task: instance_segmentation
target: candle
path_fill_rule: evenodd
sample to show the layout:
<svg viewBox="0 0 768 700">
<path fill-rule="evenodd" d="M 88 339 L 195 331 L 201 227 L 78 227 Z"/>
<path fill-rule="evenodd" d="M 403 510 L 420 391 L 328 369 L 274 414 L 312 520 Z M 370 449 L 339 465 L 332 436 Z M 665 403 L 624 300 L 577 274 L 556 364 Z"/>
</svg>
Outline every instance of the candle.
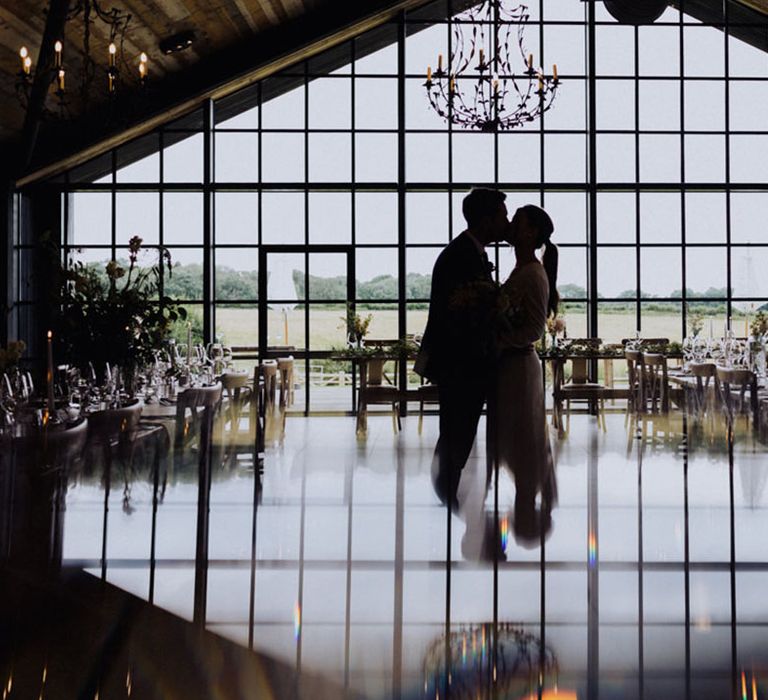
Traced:
<svg viewBox="0 0 768 700">
<path fill-rule="evenodd" d="M 47 334 L 47 368 L 46 377 L 47 381 L 48 407 L 49 414 L 53 415 L 53 411 L 55 410 L 54 389 L 53 353 L 52 352 L 52 341 L 53 333 L 49 330 Z"/>
<path fill-rule="evenodd" d="M 139 66 L 140 79 L 142 83 L 143 83 L 146 77 L 146 64 L 142 62 Z"/>
<path fill-rule="evenodd" d="M 26 75 L 30 75 L 31 71 L 32 62 L 31 57 L 27 56 L 24 60 L 24 71 Z"/>
<path fill-rule="evenodd" d="M 539 93 L 543 93 L 544 85 L 543 81 L 543 77 L 541 73 L 539 73 L 538 76 L 538 91 Z"/>
<path fill-rule="evenodd" d="M 65 88 L 65 72 L 63 68 L 58 70 L 58 87 L 59 91 L 64 92 Z"/>
<path fill-rule="evenodd" d="M 21 59 L 22 69 L 23 73 L 27 75 L 29 74 L 29 66 L 27 61 L 28 57 L 29 59 L 28 50 L 25 45 L 20 48 L 19 54 Z M 31 60 L 29 62 L 31 65 Z"/>
<path fill-rule="evenodd" d="M 479 60 L 480 66 L 482 66 L 484 62 L 484 49 L 480 48 L 479 51 Z"/>
<path fill-rule="evenodd" d="M 533 55 L 532 53 L 528 55 L 528 60 L 527 64 L 528 66 L 528 70 L 531 71 L 533 70 Z"/>
<path fill-rule="evenodd" d="M 187 322 L 187 365 L 190 366 L 192 358 L 192 326 L 191 322 Z"/>
<path fill-rule="evenodd" d="M 553 64 L 553 78 L 556 82 L 558 79 L 558 75 L 557 64 Z"/>
<path fill-rule="evenodd" d="M 428 66 L 427 69 L 427 82 L 431 82 L 432 73 L 431 66 Z"/>
<path fill-rule="evenodd" d="M 54 45 L 55 57 L 55 68 L 61 68 L 62 62 L 62 51 L 63 47 L 62 42 L 57 40 Z"/>
<path fill-rule="evenodd" d="M 113 68 L 115 64 L 116 46 L 113 42 L 109 44 L 108 52 L 109 50 L 109 66 Z"/>
<path fill-rule="evenodd" d="M 438 71 L 442 71 L 443 57 L 442 53 L 441 55 L 440 53 L 438 56 Z"/>
<path fill-rule="evenodd" d="M 493 82 L 493 89 L 495 94 L 498 94 L 499 83 L 498 79 L 494 79 Z"/>
<path fill-rule="evenodd" d="M 451 77 L 449 84 L 449 93 L 451 93 L 451 94 L 455 92 L 455 78 Z"/>
</svg>

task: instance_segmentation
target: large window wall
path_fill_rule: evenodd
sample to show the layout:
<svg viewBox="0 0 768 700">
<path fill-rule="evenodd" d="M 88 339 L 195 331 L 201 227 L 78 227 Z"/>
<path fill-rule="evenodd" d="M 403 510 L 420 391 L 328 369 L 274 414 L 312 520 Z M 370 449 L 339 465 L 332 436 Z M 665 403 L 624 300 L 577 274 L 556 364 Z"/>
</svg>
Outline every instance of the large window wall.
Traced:
<svg viewBox="0 0 768 700">
<path fill-rule="evenodd" d="M 355 301 L 360 312 L 374 315 L 370 335 L 388 339 L 424 330 L 431 269 L 440 249 L 464 228 L 460 201 L 472 184 L 496 185 L 508 193 L 509 210 L 531 201 L 551 212 L 561 250 L 560 287 L 570 336 L 596 335 L 611 343 L 635 334 L 681 340 L 691 311 L 702 312 L 716 333 L 730 315 L 737 329 L 768 299 L 765 171 L 768 131 L 762 118 L 768 98 L 766 53 L 733 36 L 739 31 L 727 14 L 713 27 L 670 7 L 653 26 L 620 26 L 599 3 L 549 0 L 532 3 L 524 42 L 539 64 L 558 64 L 562 84 L 554 107 L 539 120 L 511 133 L 485 134 L 453 129 L 429 109 L 423 89 L 426 67 L 451 52 L 452 21 L 445 1 L 432 4 L 314 58 L 299 63 L 68 174 L 64 180 L 65 240 L 72 255 L 94 263 L 122 253 L 131 235 L 141 235 L 147 244 L 169 246 L 177 267 L 166 287 L 192 310 L 198 337 L 244 347 L 293 346 L 317 389 L 301 395 L 304 408 L 349 408 L 352 391 L 329 401 L 321 388 L 352 368 L 328 361 L 332 348 L 344 344 L 344 302 Z M 498 277 L 502 280 L 512 267 L 512 253 L 501 247 L 495 253 Z"/>
</svg>

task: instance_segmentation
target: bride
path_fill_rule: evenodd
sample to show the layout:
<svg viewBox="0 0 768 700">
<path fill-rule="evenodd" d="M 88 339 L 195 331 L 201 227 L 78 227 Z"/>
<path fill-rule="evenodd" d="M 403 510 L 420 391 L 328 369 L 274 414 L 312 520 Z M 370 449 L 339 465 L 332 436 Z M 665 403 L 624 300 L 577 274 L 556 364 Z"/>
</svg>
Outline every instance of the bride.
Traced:
<svg viewBox="0 0 768 700">
<path fill-rule="evenodd" d="M 554 228 L 551 218 L 543 209 L 533 205 L 525 205 L 517 210 L 511 222 L 507 240 L 514 249 L 517 265 L 502 286 L 503 297 L 512 301 L 516 312 L 504 316 L 497 332 L 499 357 L 494 391 L 489 391 L 488 444 L 492 459 L 500 466 L 506 466 L 514 477 L 516 488 L 514 516 L 514 530 L 518 543 L 535 545 L 551 526 L 551 509 L 556 499 L 556 482 L 546 423 L 542 367 L 533 345 L 544 333 L 547 318 L 557 313 L 559 299 L 556 286 L 558 259 L 558 249 L 550 240 Z M 544 252 L 540 263 L 535 252 L 543 247 Z M 536 508 L 536 496 L 540 496 L 541 509 Z"/>
</svg>

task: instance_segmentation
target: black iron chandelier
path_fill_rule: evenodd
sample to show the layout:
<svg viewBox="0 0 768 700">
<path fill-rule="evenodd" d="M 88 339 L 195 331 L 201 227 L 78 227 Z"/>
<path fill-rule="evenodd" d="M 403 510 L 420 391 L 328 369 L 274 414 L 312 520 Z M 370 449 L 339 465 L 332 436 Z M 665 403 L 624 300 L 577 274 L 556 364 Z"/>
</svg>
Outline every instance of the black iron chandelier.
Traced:
<svg viewBox="0 0 768 700">
<path fill-rule="evenodd" d="M 485 0 L 481 4 L 457 15 L 452 21 L 452 47 L 445 67 L 442 54 L 438 55 L 436 71 L 428 66 L 425 86 L 430 106 L 446 121 L 463 128 L 491 132 L 510 130 L 537 119 L 553 105 L 560 82 L 556 63 L 552 67 L 552 74 L 546 74 L 542 68 L 534 68 L 534 54 L 527 53 L 524 44 L 524 29 L 529 17 L 526 5 L 520 5 L 511 10 L 505 8 L 502 0 Z M 515 64 L 518 60 L 521 73 L 515 73 Z"/>
<path fill-rule="evenodd" d="M 92 54 L 90 43 L 92 26 L 97 21 L 105 25 L 109 36 L 105 69 L 103 74 L 105 90 L 110 98 L 116 94 L 120 77 L 119 62 L 126 68 L 131 68 L 124 50 L 126 32 L 132 17 L 130 13 L 115 6 L 108 8 L 102 7 L 98 0 L 77 0 L 67 12 L 65 24 L 78 17 L 82 17 L 82 66 L 79 78 L 79 89 L 83 103 L 88 101 L 92 84 L 98 73 L 97 63 Z M 62 36 L 55 40 L 53 69 L 45 79 L 57 99 L 60 115 L 64 116 L 67 110 L 68 102 L 66 97 L 70 81 L 64 56 L 65 40 L 63 31 Z M 25 46 L 21 46 L 19 53 L 21 64 L 15 85 L 18 98 L 23 107 L 27 108 L 36 70 L 42 67 L 34 67 L 30 50 Z M 148 76 L 148 58 L 146 52 L 140 52 L 136 69 L 138 82 L 143 86 Z"/>
</svg>

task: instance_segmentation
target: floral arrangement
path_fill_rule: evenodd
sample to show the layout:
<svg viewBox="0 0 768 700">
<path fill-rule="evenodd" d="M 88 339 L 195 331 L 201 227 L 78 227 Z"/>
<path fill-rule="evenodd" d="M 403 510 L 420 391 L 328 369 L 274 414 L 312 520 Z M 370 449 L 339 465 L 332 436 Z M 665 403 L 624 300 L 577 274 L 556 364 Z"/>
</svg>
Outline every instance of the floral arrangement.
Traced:
<svg viewBox="0 0 768 700">
<path fill-rule="evenodd" d="M 768 333 L 768 316 L 763 310 L 758 310 L 751 324 L 750 330 L 753 337 L 760 337 Z"/>
<path fill-rule="evenodd" d="M 5 348 L 0 348 L 0 371 L 5 371 L 17 365 L 23 354 L 26 349 L 26 345 L 24 341 L 20 340 L 15 341 L 9 341 Z"/>
<path fill-rule="evenodd" d="M 553 338 L 559 335 L 563 335 L 564 338 L 567 330 L 565 319 L 561 316 L 557 315 L 558 316 L 551 316 L 547 318 L 546 325 L 547 333 L 551 335 Z"/>
<path fill-rule="evenodd" d="M 98 267 L 77 261 L 58 262 L 56 283 L 52 285 L 54 306 L 57 310 L 55 336 L 66 361 L 83 369 L 90 361 L 100 374 L 107 363 L 121 367 L 126 374 L 131 374 L 136 368 L 151 363 L 155 349 L 161 348 L 176 321 L 186 319 L 186 310 L 169 297 L 160 295 L 160 281 L 165 269 L 169 277 L 173 274 L 170 251 L 160 248 L 157 262 L 151 267 L 143 268 L 139 266 L 139 257 L 142 250 L 142 238 L 135 236 L 128 243 L 128 268 L 116 260 L 109 261 L 102 272 Z"/>
<path fill-rule="evenodd" d="M 340 348 L 337 347 L 332 349 L 333 356 L 339 359 L 360 359 L 380 357 L 397 357 L 404 355 L 407 357 L 414 357 L 418 351 L 420 345 L 409 339 L 401 339 L 394 343 L 388 343 L 382 346 L 378 346 L 374 345 L 365 347 L 357 347 L 351 346 Z"/>
<path fill-rule="evenodd" d="M 692 336 L 697 336 L 702 331 L 704 324 L 703 314 L 697 310 L 690 312 L 688 319 L 689 329 Z"/>
<path fill-rule="evenodd" d="M 367 333 L 373 318 L 372 314 L 362 316 L 356 313 L 352 304 L 347 303 L 346 316 L 340 319 L 345 322 L 346 331 L 349 338 L 354 337 L 358 343 L 364 338 Z"/>
</svg>

